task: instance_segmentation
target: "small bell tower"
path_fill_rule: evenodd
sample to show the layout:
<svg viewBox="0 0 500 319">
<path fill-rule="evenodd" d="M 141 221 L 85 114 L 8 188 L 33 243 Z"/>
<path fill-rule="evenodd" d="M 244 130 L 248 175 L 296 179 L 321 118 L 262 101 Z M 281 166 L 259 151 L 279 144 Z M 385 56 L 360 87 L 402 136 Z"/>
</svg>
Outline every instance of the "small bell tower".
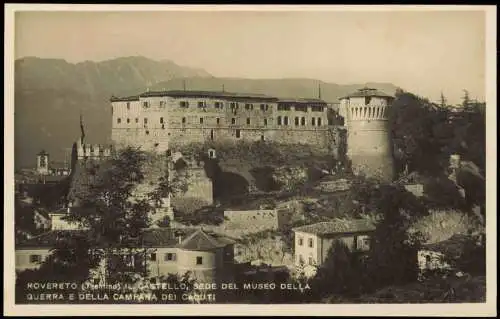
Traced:
<svg viewBox="0 0 500 319">
<path fill-rule="evenodd" d="M 42 150 L 41 152 L 37 154 L 37 170 L 38 174 L 43 175 L 48 175 L 49 173 L 49 154 L 44 151 L 46 150 Z"/>
</svg>

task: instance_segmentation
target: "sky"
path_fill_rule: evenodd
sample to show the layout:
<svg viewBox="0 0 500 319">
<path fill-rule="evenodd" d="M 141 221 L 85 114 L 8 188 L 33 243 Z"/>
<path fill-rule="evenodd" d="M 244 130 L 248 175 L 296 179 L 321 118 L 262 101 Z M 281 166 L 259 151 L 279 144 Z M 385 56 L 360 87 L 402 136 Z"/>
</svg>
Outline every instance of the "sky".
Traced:
<svg viewBox="0 0 500 319">
<path fill-rule="evenodd" d="M 168 59 L 178 64 L 203 69 L 217 77 L 270 78 L 312 78 L 328 82 L 343 84 L 374 82 L 390 82 L 412 92 L 437 101 L 442 91 L 451 103 L 459 103 L 465 88 L 472 98 L 485 99 L 485 13 L 481 11 L 256 11 L 242 11 L 69 12 L 17 12 L 15 18 L 15 57 L 35 56 L 43 58 L 61 58 L 73 63 L 89 60 L 100 61 L 126 56 L 144 56 L 155 60 Z"/>
</svg>

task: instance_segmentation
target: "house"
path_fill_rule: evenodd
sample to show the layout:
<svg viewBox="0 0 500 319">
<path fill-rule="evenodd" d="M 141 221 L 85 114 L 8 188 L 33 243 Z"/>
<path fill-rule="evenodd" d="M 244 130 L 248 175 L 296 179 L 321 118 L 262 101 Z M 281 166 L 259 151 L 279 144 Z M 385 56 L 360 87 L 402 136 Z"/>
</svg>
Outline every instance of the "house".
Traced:
<svg viewBox="0 0 500 319">
<path fill-rule="evenodd" d="M 146 277 L 153 279 L 162 276 L 167 276 L 172 273 L 182 275 L 189 271 L 198 282 L 209 282 L 230 281 L 232 278 L 234 258 L 234 242 L 230 239 L 214 233 L 207 232 L 202 229 L 189 229 L 154 228 L 144 229 L 135 241 L 137 248 L 118 250 L 109 257 L 95 273 L 98 277 L 104 270 L 125 272 L 132 269 L 141 271 L 148 270 Z M 16 270 L 35 269 L 51 254 L 50 249 L 55 247 L 58 241 L 63 240 L 65 236 L 78 233 L 91 236 L 86 230 L 53 230 L 16 244 Z"/>
<path fill-rule="evenodd" d="M 371 220 L 360 219 L 346 220 L 338 219 L 335 220 L 297 227 L 293 229 L 294 234 L 295 260 L 295 265 L 300 265 L 304 264 L 315 267 L 320 265 L 326 260 L 328 253 L 334 242 L 338 240 L 344 243 L 351 252 L 367 252 L 370 248 L 370 236 L 376 228 L 374 224 Z"/>
<path fill-rule="evenodd" d="M 438 242 L 424 244 L 418 252 L 418 264 L 421 277 L 426 271 L 451 271 L 455 268 L 454 262 L 459 259 L 464 250 L 464 248 L 467 242 L 467 236 L 456 234 L 449 238 Z"/>
<path fill-rule="evenodd" d="M 67 207 L 68 208 L 62 208 L 51 212 L 47 215 L 50 217 L 51 225 L 51 230 L 75 230 L 81 228 L 77 223 L 67 221 L 64 217 L 68 215 L 71 208 Z"/>
<path fill-rule="evenodd" d="M 39 229 L 47 230 L 51 229 L 51 225 L 52 225 L 50 216 L 49 215 L 46 210 L 42 209 L 35 209 L 34 212 L 33 217 L 33 221 L 35 225 L 36 228 Z"/>
</svg>

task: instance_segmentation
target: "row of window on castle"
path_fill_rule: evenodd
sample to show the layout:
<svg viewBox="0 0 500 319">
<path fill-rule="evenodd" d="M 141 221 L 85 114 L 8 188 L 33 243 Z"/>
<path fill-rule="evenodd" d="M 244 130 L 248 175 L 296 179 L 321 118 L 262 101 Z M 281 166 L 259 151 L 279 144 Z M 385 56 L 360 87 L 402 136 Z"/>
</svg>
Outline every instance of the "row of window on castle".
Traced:
<svg viewBox="0 0 500 319">
<path fill-rule="evenodd" d="M 295 111 L 308 112 L 308 105 L 302 105 L 286 103 L 278 103 L 277 108 L 278 111 L 290 111 L 293 105 Z M 311 112 L 324 112 L 324 106 L 316 105 L 311 105 Z M 228 107 L 232 110 L 238 110 L 240 105 L 238 102 L 230 102 Z M 262 103 L 260 106 L 260 111 L 268 111 L 273 109 L 267 104 Z M 200 101 L 196 103 L 198 108 L 207 108 L 210 106 L 204 101 Z M 244 110 L 254 110 L 254 103 L 244 103 Z M 214 108 L 219 109 L 224 109 L 224 102 L 214 102 Z M 180 101 L 178 105 L 182 108 L 189 108 L 189 101 Z M 143 103 L 143 107 L 147 108 L 151 106 L 151 102 L 145 101 Z M 159 107 L 166 107 L 166 101 L 160 101 Z M 130 102 L 127 102 L 127 110 L 130 110 Z"/>
<path fill-rule="evenodd" d="M 278 126 L 282 126 L 282 125 L 286 126 L 290 125 L 288 116 L 278 116 L 276 122 Z M 305 126 L 306 124 L 306 117 L 295 117 L 294 123 L 296 127 L 300 125 Z M 322 126 L 322 118 L 320 117 L 316 118 L 314 116 L 311 120 L 311 126 Z M 246 118 L 246 124 L 249 125 L 253 124 L 251 118 Z M 160 116 L 159 123 L 161 124 L 165 124 L 164 118 Z M 200 116 L 199 120 L 199 124 L 204 124 L 204 118 Z M 234 125 L 236 124 L 236 118 L 231 118 L 231 124 Z M 263 125 L 266 126 L 268 125 L 268 119 L 263 119 Z M 182 124 L 187 124 L 187 120 L 185 116 L 182 119 Z M 144 125 L 148 125 L 148 118 L 144 118 L 143 121 Z M 216 118 L 216 124 L 219 125 L 220 123 L 220 118 Z M 128 124 L 132 121 L 128 117 L 125 122 Z M 121 118 L 117 118 L 117 124 L 121 124 Z M 135 123 L 139 123 L 139 118 L 135 118 Z"/>
</svg>

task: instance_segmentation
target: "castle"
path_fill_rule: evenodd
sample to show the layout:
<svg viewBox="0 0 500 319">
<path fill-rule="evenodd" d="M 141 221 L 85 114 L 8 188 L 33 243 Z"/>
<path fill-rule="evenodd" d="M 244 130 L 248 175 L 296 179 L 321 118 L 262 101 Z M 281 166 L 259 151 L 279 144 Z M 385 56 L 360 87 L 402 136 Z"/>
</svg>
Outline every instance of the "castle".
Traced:
<svg viewBox="0 0 500 319">
<path fill-rule="evenodd" d="M 340 116 L 322 99 L 285 99 L 264 95 L 221 92 L 193 91 L 170 91 L 146 92 L 136 96 L 111 98 L 112 128 L 112 140 L 119 147 L 132 145 L 147 150 L 161 152 L 187 144 L 195 142 L 201 143 L 211 141 L 226 143 L 235 143 L 239 141 L 271 141 L 287 144 L 306 144 L 329 150 L 338 158 L 347 155 L 351 161 L 354 172 L 359 172 L 386 180 L 392 180 L 394 176 L 388 113 L 393 97 L 375 89 L 363 88 L 356 92 L 340 99 L 340 113 L 346 121 L 339 121 Z"/>
<path fill-rule="evenodd" d="M 153 150 L 163 151 L 169 148 L 194 142 L 216 141 L 226 143 L 241 141 L 275 141 L 283 143 L 302 143 L 313 144 L 327 148 L 331 142 L 328 132 L 335 126 L 328 114 L 329 110 L 327 103 L 319 99 L 280 99 L 264 95 L 197 91 L 163 91 L 161 92 L 146 92 L 137 96 L 119 98 L 111 97 L 112 127 L 112 141 L 118 145 L 134 145 Z"/>
</svg>

